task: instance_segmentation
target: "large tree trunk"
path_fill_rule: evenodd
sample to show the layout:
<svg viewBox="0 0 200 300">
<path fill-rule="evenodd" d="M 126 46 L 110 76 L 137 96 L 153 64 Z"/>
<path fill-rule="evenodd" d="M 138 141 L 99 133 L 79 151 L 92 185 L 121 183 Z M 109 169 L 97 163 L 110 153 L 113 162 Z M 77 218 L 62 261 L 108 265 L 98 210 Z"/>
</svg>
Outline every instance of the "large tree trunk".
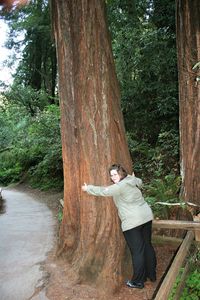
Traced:
<svg viewBox="0 0 200 300">
<path fill-rule="evenodd" d="M 97 198 L 85 194 L 80 190 L 84 182 L 99 185 L 110 184 L 107 170 L 109 165 L 116 162 L 121 163 L 130 171 L 131 167 L 131 161 L 125 137 L 125 133 L 120 105 L 120 94 L 112 55 L 111 44 L 106 22 L 104 0 L 52 0 L 52 7 L 57 50 L 59 74 L 59 90 L 61 102 L 61 123 L 64 169 L 64 215 L 60 233 L 60 247 L 80 274 L 80 279 L 93 281 L 111 289 L 118 285 L 121 278 L 122 259 L 124 244 L 116 211 L 111 199 Z"/>
<path fill-rule="evenodd" d="M 181 160 L 181 169 L 183 181 L 182 197 L 186 201 L 190 201 L 200 205 L 200 83 L 197 82 L 198 71 L 192 69 L 195 64 L 200 60 L 200 0 L 177 0 L 177 40 L 178 60 L 179 82 L 179 92 L 180 114 L 180 138 Z"/>
</svg>

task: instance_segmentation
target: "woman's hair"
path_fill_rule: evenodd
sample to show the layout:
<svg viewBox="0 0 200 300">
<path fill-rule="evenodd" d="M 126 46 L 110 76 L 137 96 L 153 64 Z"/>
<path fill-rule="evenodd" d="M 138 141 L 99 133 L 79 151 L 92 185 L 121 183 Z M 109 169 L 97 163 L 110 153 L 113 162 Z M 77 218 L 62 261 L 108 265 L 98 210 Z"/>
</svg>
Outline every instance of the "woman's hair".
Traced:
<svg viewBox="0 0 200 300">
<path fill-rule="evenodd" d="M 109 169 L 109 174 L 112 170 L 116 170 L 119 175 L 121 176 L 121 180 L 125 178 L 128 174 L 126 170 L 119 164 L 114 164 L 112 165 L 111 165 Z"/>
</svg>

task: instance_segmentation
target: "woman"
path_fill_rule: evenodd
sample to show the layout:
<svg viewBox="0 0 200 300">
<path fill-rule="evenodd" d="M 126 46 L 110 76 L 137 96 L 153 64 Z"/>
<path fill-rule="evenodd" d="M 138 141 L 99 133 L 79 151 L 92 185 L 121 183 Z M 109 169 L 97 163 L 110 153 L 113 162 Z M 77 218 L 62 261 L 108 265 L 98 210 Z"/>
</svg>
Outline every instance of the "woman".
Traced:
<svg viewBox="0 0 200 300">
<path fill-rule="evenodd" d="M 134 172 L 132 175 L 128 175 L 125 169 L 121 165 L 115 164 L 110 167 L 109 172 L 111 180 L 114 184 L 104 187 L 84 184 L 81 189 L 91 195 L 98 196 L 112 196 L 115 204 L 118 210 L 118 214 L 121 221 L 121 225 L 124 236 L 131 252 L 134 274 L 131 280 L 126 281 L 126 285 L 131 288 L 138 288 L 142 289 L 144 287 L 144 283 L 148 278 L 152 281 L 156 281 L 156 257 L 154 249 L 151 243 L 152 222 L 153 218 L 152 210 L 145 201 L 139 188 L 142 183 L 141 179 L 135 177 Z"/>
</svg>

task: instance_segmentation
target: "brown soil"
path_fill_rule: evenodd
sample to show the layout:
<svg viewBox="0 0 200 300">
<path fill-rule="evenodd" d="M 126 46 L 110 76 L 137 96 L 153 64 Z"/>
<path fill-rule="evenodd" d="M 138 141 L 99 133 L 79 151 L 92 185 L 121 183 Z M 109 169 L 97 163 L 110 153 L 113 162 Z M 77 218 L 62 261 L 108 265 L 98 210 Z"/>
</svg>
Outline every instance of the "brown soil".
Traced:
<svg viewBox="0 0 200 300">
<path fill-rule="evenodd" d="M 145 284 L 145 288 L 141 290 L 137 289 L 131 289 L 122 284 L 116 294 L 112 295 L 105 294 L 103 291 L 94 286 L 80 283 L 75 273 L 67 262 L 61 257 L 57 257 L 57 242 L 59 226 L 58 217 L 58 212 L 61 207 L 60 201 L 59 200 L 63 198 L 63 194 L 56 192 L 42 192 L 38 190 L 34 190 L 25 185 L 19 185 L 17 189 L 21 190 L 34 196 L 35 200 L 41 201 L 47 205 L 51 210 L 56 220 L 55 239 L 55 245 L 53 250 L 49 254 L 48 258 L 44 264 L 44 268 L 46 272 L 47 276 L 45 283 L 46 296 L 50 300 L 117 300 L 141 300 L 154 299 L 154 293 L 158 288 L 167 269 L 177 249 L 177 244 L 171 243 L 154 243 L 154 247 L 157 255 L 157 280 L 154 284 L 148 280 Z"/>
</svg>

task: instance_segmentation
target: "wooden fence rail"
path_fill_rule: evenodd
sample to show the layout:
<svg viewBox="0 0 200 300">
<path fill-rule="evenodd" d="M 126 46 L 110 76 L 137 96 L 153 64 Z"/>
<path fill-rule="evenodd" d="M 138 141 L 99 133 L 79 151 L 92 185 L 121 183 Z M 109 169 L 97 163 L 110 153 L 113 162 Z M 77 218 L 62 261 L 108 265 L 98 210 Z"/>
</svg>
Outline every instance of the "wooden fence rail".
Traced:
<svg viewBox="0 0 200 300">
<path fill-rule="evenodd" d="M 158 228 L 178 229 L 193 230 L 200 230 L 200 222 L 196 221 L 189 221 L 171 220 L 154 220 L 153 223 L 153 227 Z"/>
<path fill-rule="evenodd" d="M 154 220 L 153 223 L 153 227 L 155 228 L 164 229 L 162 228 L 169 229 L 178 229 L 191 230 L 195 232 L 195 237 L 196 241 L 200 241 L 200 222 L 198 221 L 189 221 L 171 220 Z"/>
</svg>

